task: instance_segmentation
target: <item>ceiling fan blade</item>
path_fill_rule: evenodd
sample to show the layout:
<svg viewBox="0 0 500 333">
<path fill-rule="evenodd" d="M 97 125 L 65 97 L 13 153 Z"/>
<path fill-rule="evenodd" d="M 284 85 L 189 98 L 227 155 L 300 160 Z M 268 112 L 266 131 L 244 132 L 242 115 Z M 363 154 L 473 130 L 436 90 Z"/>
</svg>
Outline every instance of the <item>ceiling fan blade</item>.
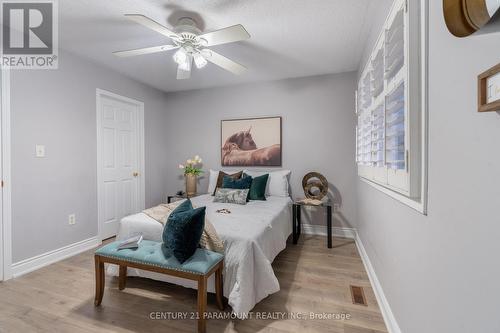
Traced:
<svg viewBox="0 0 500 333">
<path fill-rule="evenodd" d="M 239 41 L 251 38 L 249 34 L 246 30 L 240 23 L 236 25 L 232 26 L 211 32 L 206 33 L 199 36 L 202 40 L 203 38 L 206 42 L 206 46 L 210 46 L 217 45 Z"/>
<path fill-rule="evenodd" d="M 187 61 L 184 65 L 178 65 L 177 74 L 177 78 L 178 80 L 189 79 L 191 74 L 192 62 L 193 61 L 192 57 L 189 57 Z"/>
<path fill-rule="evenodd" d="M 206 59 L 206 60 L 232 73 L 238 75 L 242 74 L 247 71 L 246 67 L 231 60 L 211 50 L 205 49 L 201 52 Z"/>
<path fill-rule="evenodd" d="M 162 52 L 179 48 L 179 46 L 171 45 L 162 45 L 158 46 L 150 47 L 135 49 L 120 51 L 116 51 L 112 53 L 115 55 L 121 57 L 135 56 L 139 55 L 155 53 Z"/>
<path fill-rule="evenodd" d="M 143 15 L 139 14 L 125 14 L 125 17 L 133 21 L 146 27 L 159 33 L 172 39 L 180 39 L 180 36 L 176 33 L 166 27 L 151 19 Z"/>
</svg>

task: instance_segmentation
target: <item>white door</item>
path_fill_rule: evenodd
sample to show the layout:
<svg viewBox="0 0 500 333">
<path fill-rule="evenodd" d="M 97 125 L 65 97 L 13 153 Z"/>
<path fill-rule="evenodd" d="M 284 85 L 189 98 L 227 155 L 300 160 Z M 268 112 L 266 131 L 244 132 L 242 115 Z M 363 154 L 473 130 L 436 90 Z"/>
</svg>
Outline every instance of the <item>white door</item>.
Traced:
<svg viewBox="0 0 500 333">
<path fill-rule="evenodd" d="M 144 208 L 143 179 L 143 166 L 142 128 L 143 103 L 103 91 L 98 91 L 97 99 L 98 105 L 98 139 L 100 159 L 98 157 L 99 179 L 98 189 L 100 238 L 105 239 L 116 235 L 118 230 L 119 222 L 125 216 L 136 213 Z"/>
</svg>

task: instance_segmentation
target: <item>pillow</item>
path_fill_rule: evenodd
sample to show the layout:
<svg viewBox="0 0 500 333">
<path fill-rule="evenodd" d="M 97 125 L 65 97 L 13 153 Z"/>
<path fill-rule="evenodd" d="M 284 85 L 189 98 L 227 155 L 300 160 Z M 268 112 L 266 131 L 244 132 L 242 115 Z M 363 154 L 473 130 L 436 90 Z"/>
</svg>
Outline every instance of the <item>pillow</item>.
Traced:
<svg viewBox="0 0 500 333">
<path fill-rule="evenodd" d="M 249 189 L 238 189 L 222 188 L 218 188 L 216 191 L 214 201 L 212 202 L 229 203 L 244 205 L 246 204 L 248 195 Z"/>
<path fill-rule="evenodd" d="M 264 174 L 264 175 L 253 178 L 247 174 L 245 172 L 242 177 L 244 177 L 242 179 L 248 178 L 252 178 L 252 182 L 249 191 L 248 200 L 261 200 L 265 201 L 266 199 L 266 188 L 269 176 L 269 174 Z"/>
<path fill-rule="evenodd" d="M 219 173 L 219 171 L 210 169 L 209 172 L 209 181 L 207 193 L 213 195 L 216 188 L 217 181 Z"/>
<path fill-rule="evenodd" d="M 173 254 L 181 264 L 191 257 L 195 252 L 198 246 L 204 229 L 205 213 L 206 207 L 202 207 L 194 209 L 189 199 L 187 199 L 176 208 L 169 216 L 162 235 L 163 243 L 162 249 L 166 256 Z"/>
<path fill-rule="evenodd" d="M 289 187 L 288 178 L 290 174 L 290 170 L 265 171 L 258 171 L 244 170 L 243 172 L 250 176 L 255 177 L 261 176 L 265 174 L 269 174 L 269 178 L 267 183 L 266 192 L 266 196 L 270 196 L 289 197 Z"/>
<path fill-rule="evenodd" d="M 223 180 L 224 176 L 228 176 L 234 179 L 240 179 L 242 175 L 243 171 L 240 171 L 236 173 L 232 174 L 228 174 L 222 171 L 219 171 L 217 179 L 214 190 L 213 189 L 212 195 L 216 195 L 215 194 L 216 189 L 222 187 Z"/>
<path fill-rule="evenodd" d="M 250 189 L 252 182 L 252 177 L 250 176 L 246 176 L 248 177 L 238 179 L 234 179 L 229 176 L 224 176 L 221 188 L 240 189 Z"/>
</svg>

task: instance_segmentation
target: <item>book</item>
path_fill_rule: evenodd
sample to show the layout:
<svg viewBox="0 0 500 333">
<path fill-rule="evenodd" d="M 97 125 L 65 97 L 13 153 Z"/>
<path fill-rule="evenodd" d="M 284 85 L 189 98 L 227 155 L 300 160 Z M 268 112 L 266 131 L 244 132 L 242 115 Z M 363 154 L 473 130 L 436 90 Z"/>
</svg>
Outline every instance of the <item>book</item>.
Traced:
<svg viewBox="0 0 500 333">
<path fill-rule="evenodd" d="M 141 235 L 134 236 L 124 240 L 120 242 L 118 246 L 118 250 L 123 249 L 133 249 L 138 248 L 143 238 L 143 237 L 142 233 Z"/>
</svg>

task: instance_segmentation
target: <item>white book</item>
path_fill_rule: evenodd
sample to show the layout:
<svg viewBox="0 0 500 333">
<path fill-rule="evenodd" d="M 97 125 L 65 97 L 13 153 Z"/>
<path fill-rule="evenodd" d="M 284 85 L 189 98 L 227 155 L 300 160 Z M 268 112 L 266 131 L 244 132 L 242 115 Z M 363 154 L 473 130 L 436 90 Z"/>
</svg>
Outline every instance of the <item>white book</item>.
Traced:
<svg viewBox="0 0 500 333">
<path fill-rule="evenodd" d="M 119 243 L 118 249 L 129 249 L 138 248 L 143 238 L 143 237 L 142 233 L 141 235 L 134 236 L 124 240 Z"/>
</svg>

